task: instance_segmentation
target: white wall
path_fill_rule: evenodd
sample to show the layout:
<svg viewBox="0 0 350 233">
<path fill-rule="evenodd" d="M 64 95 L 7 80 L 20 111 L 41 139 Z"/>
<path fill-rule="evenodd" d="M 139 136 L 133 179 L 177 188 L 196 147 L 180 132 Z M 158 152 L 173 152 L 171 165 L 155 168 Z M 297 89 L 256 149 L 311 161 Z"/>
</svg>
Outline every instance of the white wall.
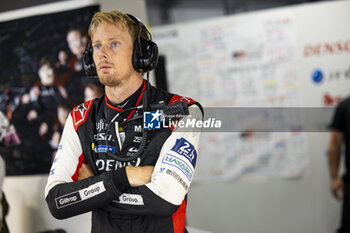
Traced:
<svg viewBox="0 0 350 233">
<path fill-rule="evenodd" d="M 216 233 L 230 233 L 234 232 L 251 233 L 333 233 L 338 225 L 340 213 L 340 205 L 331 196 L 329 189 L 329 181 L 325 151 L 328 137 L 327 133 L 309 133 L 309 147 L 312 148 L 309 155 L 310 159 L 310 169 L 308 173 L 301 178 L 295 179 L 283 179 L 277 178 L 266 181 L 249 180 L 243 179 L 230 182 L 202 182 L 191 186 L 188 201 L 188 223 L 195 227 L 201 228 Z"/>
<path fill-rule="evenodd" d="M 309 166 L 307 173 L 298 178 L 289 179 L 283 178 L 273 178 L 266 180 L 255 180 L 244 178 L 231 181 L 209 181 L 201 180 L 191 186 L 188 198 L 188 223 L 192 226 L 216 233 L 230 233 L 234 232 L 245 233 L 324 233 L 335 232 L 339 224 L 341 210 L 340 205 L 331 195 L 329 187 L 329 176 L 326 153 L 329 135 L 326 131 L 316 133 L 305 133 L 307 141 Z M 350 20 L 349 12 L 350 6 L 350 1 L 334 1 L 301 5 L 287 8 L 276 8 L 272 10 L 252 12 L 231 17 L 249 16 L 274 13 L 288 9 L 293 13 L 295 20 L 298 47 L 297 56 L 297 74 L 302 80 L 303 107 L 323 107 L 323 94 L 327 92 L 333 96 L 338 95 L 344 97 L 350 94 L 350 79 L 344 79 L 344 75 L 336 81 L 329 80 L 329 72 L 336 71 L 343 71 L 349 68 L 350 52 L 343 52 L 327 53 L 319 56 L 303 57 L 304 46 L 310 43 L 314 46 L 350 40 L 350 29 L 346 23 Z M 169 25 L 169 31 L 176 29 L 183 30 L 187 27 L 196 32 L 196 24 L 211 25 L 208 20 L 176 25 Z M 311 72 L 316 68 L 321 68 L 327 77 L 323 83 L 317 85 L 311 81 Z M 197 33 L 193 33 L 189 40 L 196 40 Z M 176 75 L 176 82 L 181 83 L 180 75 Z M 196 78 L 192 76 L 183 78 L 187 81 Z M 185 88 L 173 90 L 172 91 L 181 93 Z M 174 64 L 168 64 L 175 71 Z M 198 167 L 201 162 L 199 154 Z M 167 26 L 159 27 L 163 30 Z M 171 49 L 179 51 L 176 47 Z M 183 71 L 182 76 L 187 74 Z M 176 40 L 172 44 L 178 43 Z"/>
</svg>

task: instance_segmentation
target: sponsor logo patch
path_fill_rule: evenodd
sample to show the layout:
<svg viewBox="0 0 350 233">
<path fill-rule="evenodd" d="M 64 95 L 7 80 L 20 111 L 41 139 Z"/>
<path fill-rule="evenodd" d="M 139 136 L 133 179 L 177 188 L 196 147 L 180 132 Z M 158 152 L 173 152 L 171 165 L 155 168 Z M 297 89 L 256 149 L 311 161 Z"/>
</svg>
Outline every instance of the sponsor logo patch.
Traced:
<svg viewBox="0 0 350 233">
<path fill-rule="evenodd" d="M 142 125 L 135 125 L 134 127 L 134 131 L 137 132 L 141 133 L 142 131 Z"/>
<path fill-rule="evenodd" d="M 170 175 L 176 179 L 183 187 L 186 191 L 188 190 L 188 186 L 184 180 L 175 172 L 169 169 L 167 169 L 166 174 Z"/>
<path fill-rule="evenodd" d="M 162 163 L 170 165 L 180 170 L 187 178 L 190 182 L 192 180 L 193 172 L 193 171 L 190 167 L 185 161 L 181 159 L 176 157 L 169 154 L 168 154 L 163 158 Z"/>
<path fill-rule="evenodd" d="M 54 173 L 55 169 L 55 168 L 54 168 L 50 170 L 49 176 L 56 174 Z"/>
<path fill-rule="evenodd" d="M 94 134 L 94 140 L 97 141 L 106 141 L 107 139 L 107 134 L 103 132 L 102 133 L 98 133 Z M 108 135 L 108 141 L 113 141 L 112 139 L 112 135 Z"/>
<path fill-rule="evenodd" d="M 104 118 L 102 118 L 97 122 L 96 123 L 96 128 L 97 132 L 99 132 L 107 129 L 108 125 L 108 124 Z"/>
<path fill-rule="evenodd" d="M 142 141 L 142 137 L 138 136 L 135 136 L 133 142 L 136 143 L 141 143 Z"/>
<path fill-rule="evenodd" d="M 95 196 L 107 190 L 105 188 L 103 182 L 104 181 L 100 181 L 100 182 L 94 184 L 85 189 L 79 190 L 80 195 L 82 200 L 84 200 Z"/>
<path fill-rule="evenodd" d="M 80 196 L 79 192 L 75 192 L 68 194 L 55 199 L 57 208 L 58 209 L 74 204 L 80 202 L 82 200 Z"/>
<path fill-rule="evenodd" d="M 107 152 L 107 145 L 101 145 L 95 146 L 94 142 L 93 144 L 92 142 L 92 150 L 97 153 L 106 152 Z M 108 148 L 110 152 L 115 153 L 116 149 L 115 147 L 111 146 L 108 147 Z"/>
<path fill-rule="evenodd" d="M 82 119 L 83 118 L 85 117 L 85 113 L 88 108 L 83 104 L 85 103 L 83 103 L 78 106 L 77 107 L 75 110 L 75 112 L 79 112 Z"/>
<path fill-rule="evenodd" d="M 119 201 L 114 201 L 122 204 L 135 205 L 144 205 L 143 199 L 141 195 L 133 194 L 129 194 L 125 193 L 119 196 Z"/>
<path fill-rule="evenodd" d="M 57 208 L 59 209 L 70 205 L 78 203 L 84 200 L 88 199 L 106 191 L 105 186 L 104 188 L 103 180 L 99 182 L 89 186 L 88 188 L 82 189 L 78 191 L 59 197 L 55 199 Z"/>
<path fill-rule="evenodd" d="M 175 145 L 171 150 L 175 152 L 180 155 L 184 156 L 193 166 L 194 169 L 196 165 L 197 155 L 197 153 L 193 145 L 185 139 L 183 138 L 179 138 L 181 139 L 177 139 Z"/>
</svg>

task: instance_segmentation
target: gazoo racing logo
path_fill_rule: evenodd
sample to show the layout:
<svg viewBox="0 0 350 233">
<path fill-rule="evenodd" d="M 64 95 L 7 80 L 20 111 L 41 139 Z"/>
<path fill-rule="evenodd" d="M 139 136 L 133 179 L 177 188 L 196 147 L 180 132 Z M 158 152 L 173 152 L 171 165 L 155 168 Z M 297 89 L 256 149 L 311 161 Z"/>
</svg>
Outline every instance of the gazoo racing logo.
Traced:
<svg viewBox="0 0 350 233">
<path fill-rule="evenodd" d="M 186 176 L 189 181 L 193 180 L 192 179 L 193 173 L 193 171 L 190 167 L 185 161 L 170 154 L 168 154 L 163 158 L 162 162 L 165 164 L 167 164 L 177 168 Z"/>
</svg>

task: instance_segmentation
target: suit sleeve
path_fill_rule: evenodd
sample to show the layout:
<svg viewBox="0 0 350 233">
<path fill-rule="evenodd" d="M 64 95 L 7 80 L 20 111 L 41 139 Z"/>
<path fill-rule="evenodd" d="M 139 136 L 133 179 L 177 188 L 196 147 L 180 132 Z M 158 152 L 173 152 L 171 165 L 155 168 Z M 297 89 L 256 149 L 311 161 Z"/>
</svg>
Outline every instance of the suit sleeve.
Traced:
<svg viewBox="0 0 350 233">
<path fill-rule="evenodd" d="M 130 188 L 125 192 L 121 193 L 118 198 L 112 201 L 113 211 L 120 214 L 146 215 L 163 216 L 169 216 L 177 210 L 185 198 L 193 178 L 197 161 L 197 154 L 199 143 L 200 133 L 200 129 L 195 127 L 175 127 L 172 133 L 163 144 L 151 178 L 151 182 L 143 186 L 135 188 Z M 203 119 L 202 111 L 196 105 L 192 105 L 189 109 L 190 115 L 180 120 L 186 125 L 186 122 L 194 122 Z M 179 121 L 178 125 L 182 124 Z"/>
<path fill-rule="evenodd" d="M 59 146 L 53 163 L 50 172 L 47 184 L 45 190 L 45 195 L 48 206 L 51 213 L 55 218 L 61 219 L 66 218 L 87 212 L 97 208 L 104 207 L 113 200 L 115 196 L 119 194 L 121 189 L 123 190 L 130 186 L 126 176 L 125 167 L 113 172 L 108 172 L 82 180 L 77 181 L 78 170 L 85 159 L 80 141 L 78 135 L 75 130 L 73 124 L 72 117 L 70 114 L 65 125 Z"/>
</svg>

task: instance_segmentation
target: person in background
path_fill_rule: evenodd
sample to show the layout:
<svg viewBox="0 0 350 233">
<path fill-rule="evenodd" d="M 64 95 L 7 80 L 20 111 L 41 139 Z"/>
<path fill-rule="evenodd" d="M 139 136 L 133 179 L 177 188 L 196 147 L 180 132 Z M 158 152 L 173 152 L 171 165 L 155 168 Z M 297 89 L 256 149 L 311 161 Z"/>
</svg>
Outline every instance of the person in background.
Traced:
<svg viewBox="0 0 350 233">
<path fill-rule="evenodd" d="M 38 76 L 40 81 L 33 86 L 30 91 L 31 102 L 38 102 L 39 108 L 43 110 L 43 112 L 56 112 L 58 104 L 64 103 L 66 102 L 55 84 L 55 77 L 54 70 L 51 63 L 49 59 L 45 57 L 42 57 L 39 62 Z"/>
<path fill-rule="evenodd" d="M 95 13 L 90 25 L 89 32 L 92 42 L 87 51 L 92 51 L 89 61 L 94 61 L 100 82 L 105 86 L 105 96 L 84 102 L 73 109 L 66 122 L 45 190 L 45 197 L 51 214 L 59 220 L 92 211 L 92 233 L 119 233 L 124 232 L 147 233 L 186 233 L 185 219 L 187 200 L 187 193 L 191 183 L 196 165 L 200 133 L 196 128 L 182 130 L 177 127 L 163 127 L 152 130 L 145 129 L 144 118 L 152 127 L 155 120 L 160 118 L 160 108 L 166 109 L 168 105 L 182 114 L 173 120 L 202 120 L 202 107 L 192 99 L 169 93 L 151 86 L 142 76 L 156 66 L 158 51 L 155 43 L 151 41 L 151 35 L 143 24 L 133 16 L 117 11 Z M 151 108 L 155 112 L 147 112 Z M 148 118 L 142 116 L 148 113 Z"/>
<path fill-rule="evenodd" d="M 104 93 L 104 91 L 103 86 L 98 83 L 89 82 L 85 87 L 84 90 L 84 101 L 87 101 L 92 99 L 101 97 Z"/>
<path fill-rule="evenodd" d="M 54 131 L 51 138 L 50 142 L 49 142 L 52 148 L 56 150 L 59 144 L 59 141 L 61 137 L 65 123 L 71 110 L 71 108 L 66 104 L 59 104 L 57 108 L 57 117 L 58 121 L 56 123 L 54 127 Z M 55 151 L 53 155 L 53 157 L 55 157 L 56 151 Z"/>
<path fill-rule="evenodd" d="M 67 32 L 66 40 L 71 53 L 68 58 L 68 66 L 70 70 L 70 75 L 68 80 L 65 84 L 65 89 L 67 93 L 68 98 L 71 105 L 73 107 L 83 102 L 83 88 L 85 80 L 85 76 L 81 60 L 83 52 L 86 47 L 86 38 L 81 31 L 77 28 L 70 28 Z"/>
<path fill-rule="evenodd" d="M 66 38 L 68 45 L 69 48 L 73 55 L 69 58 L 68 62 L 71 68 L 76 72 L 81 71 L 83 68 L 81 62 L 82 55 L 84 51 L 86 46 L 86 42 L 80 30 L 75 28 L 72 28 L 68 30 Z"/>
<path fill-rule="evenodd" d="M 60 92 L 55 84 L 55 76 L 53 68 L 51 63 L 49 59 L 45 57 L 40 59 L 39 64 L 38 74 L 40 81 L 31 88 L 30 93 L 30 99 L 32 104 L 36 107 L 38 115 L 42 122 L 39 128 L 39 135 L 45 140 L 50 140 L 53 132 L 53 127 L 57 119 L 57 108 L 59 104 L 67 103 L 66 101 L 62 96 Z"/>
<path fill-rule="evenodd" d="M 334 114 L 332 122 L 330 126 L 331 130 L 330 135 L 328 150 L 328 160 L 330 173 L 331 185 L 331 191 L 333 195 L 337 200 L 342 201 L 342 207 L 341 224 L 338 233 L 350 233 L 350 164 L 350 97 L 349 97 L 339 103 Z M 345 144 L 345 172 L 342 178 L 339 175 L 340 166 L 341 162 L 341 154 L 343 144 Z"/>
<path fill-rule="evenodd" d="M 55 62 L 55 67 L 54 65 L 56 75 L 55 82 L 55 84 L 59 90 L 62 97 L 68 100 L 68 95 L 66 90 L 67 86 L 67 82 L 68 83 L 72 73 L 68 66 L 68 56 L 66 52 L 67 51 L 61 50 L 58 53 L 58 61 Z"/>
<path fill-rule="evenodd" d="M 2 186 L 3 182 L 6 172 L 5 167 L 5 163 L 1 155 L 0 156 L 0 233 L 8 233 L 9 231 L 5 218 L 8 212 L 9 207 L 4 193 L 2 190 Z"/>
</svg>

